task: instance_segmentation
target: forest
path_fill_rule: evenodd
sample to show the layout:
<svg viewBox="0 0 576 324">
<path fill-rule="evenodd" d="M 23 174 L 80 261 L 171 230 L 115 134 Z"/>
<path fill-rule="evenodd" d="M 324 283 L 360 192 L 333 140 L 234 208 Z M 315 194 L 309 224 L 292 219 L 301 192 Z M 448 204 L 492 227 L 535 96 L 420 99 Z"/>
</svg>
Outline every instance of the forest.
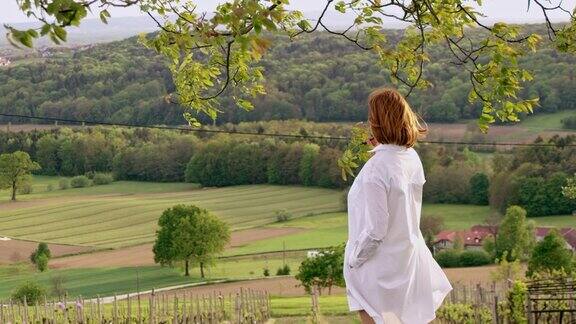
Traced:
<svg viewBox="0 0 576 324">
<path fill-rule="evenodd" d="M 337 163 L 346 142 L 342 141 L 308 138 L 272 138 L 268 136 L 258 136 L 199 133 L 194 134 L 141 128 L 132 129 L 120 128 L 87 127 L 74 129 L 65 128 L 28 132 L 0 132 L 0 153 L 26 151 L 42 168 L 35 173 L 46 175 L 75 176 L 110 173 L 118 180 L 128 180 L 170 182 L 191 182 L 211 187 L 266 183 L 271 184 L 312 186 L 345 189 L 350 183 L 343 180 Z M 477 153 L 464 146 L 428 144 L 422 143 L 415 147 L 422 160 L 427 180 L 424 190 L 425 202 L 488 205 L 501 212 L 511 205 L 521 205 L 531 217 L 550 215 L 567 215 L 576 209 L 576 202 L 562 195 L 562 188 L 576 172 L 576 135 L 563 137 L 555 136 L 547 140 L 537 139 L 535 142 L 553 144 L 549 146 L 517 147 L 511 150 Z M 302 133 L 321 134 L 327 130 L 325 125 L 292 121 L 291 125 Z M 261 127 L 272 133 L 275 123 L 262 123 Z M 345 131 L 343 125 L 336 133 Z M 483 154 L 490 154 L 490 158 L 484 158 Z M 297 127 L 298 123 L 307 127 Z"/>
<path fill-rule="evenodd" d="M 170 72 L 162 58 L 140 44 L 135 37 L 126 40 L 97 45 L 80 51 L 55 52 L 46 57 L 29 59 L 0 70 L 0 111 L 7 113 L 100 121 L 145 124 L 185 124 L 181 107 L 166 101 L 166 95 L 174 90 Z M 230 93 L 224 95 L 217 124 L 232 122 L 282 119 L 302 119 L 321 122 L 332 121 L 357 121 L 366 119 L 365 98 L 373 88 L 392 84 L 388 72 L 376 65 L 371 53 L 361 50 L 343 38 L 323 33 L 303 36 L 295 41 L 285 38 L 271 40 L 271 52 L 260 62 L 269 75 L 266 86 L 267 95 L 258 97 L 254 103 L 255 109 L 249 112 L 236 108 L 230 98 Z M 425 72 L 433 86 L 425 90 L 417 90 L 408 98 L 411 104 L 428 122 L 451 122 L 478 117 L 481 108 L 468 102 L 469 84 L 467 73 L 444 58 L 449 57 L 446 49 L 438 48 Z M 540 106 L 535 112 L 550 112 L 576 108 L 576 57 L 556 52 L 548 45 L 539 50 L 522 58 L 521 64 L 534 70 L 534 79 L 526 84 L 520 95 L 525 98 L 540 97 Z M 544 25 L 525 25 L 524 28 L 545 34 Z M 0 116 L 0 122 L 29 122 L 26 120 Z M 566 120 L 565 128 L 575 128 L 575 120 Z M 198 116 L 203 123 L 211 123 L 207 116 Z M 389 36 L 392 40 L 400 32 L 390 30 Z"/>
</svg>

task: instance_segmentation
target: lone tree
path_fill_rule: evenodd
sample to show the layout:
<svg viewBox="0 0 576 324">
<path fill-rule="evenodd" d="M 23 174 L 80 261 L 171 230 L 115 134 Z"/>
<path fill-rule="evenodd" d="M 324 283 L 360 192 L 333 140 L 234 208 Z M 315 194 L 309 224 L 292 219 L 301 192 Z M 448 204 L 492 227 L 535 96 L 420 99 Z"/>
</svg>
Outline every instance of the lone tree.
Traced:
<svg viewBox="0 0 576 324">
<path fill-rule="evenodd" d="M 20 29 L 7 25 L 8 39 L 15 45 L 33 46 L 34 40 L 47 35 L 56 44 L 67 41 L 67 27 L 80 25 L 89 12 L 99 13 L 101 20 L 106 24 L 112 7 L 136 7 L 157 24 L 159 32 L 140 41 L 167 57 L 176 89 L 169 98 L 187 109 L 185 116 L 192 124 L 199 124 L 193 114 L 204 113 L 213 118 L 218 114 L 218 97 L 228 90 L 232 91 L 234 100 L 241 109 L 252 110 L 250 99 L 265 92 L 264 70 L 257 62 L 268 52 L 271 34 L 282 34 L 296 40 L 302 35 L 322 31 L 341 37 L 362 50 L 373 52 L 376 62 L 396 80 L 401 91 L 408 95 L 416 88 L 431 86 L 424 72 L 438 46 L 448 47 L 451 55 L 445 59 L 459 66 L 469 77 L 469 101 L 480 103 L 479 126 L 483 131 L 496 120 L 517 121 L 520 113 L 530 113 L 537 103 L 538 98 L 519 98 L 523 83 L 533 78 L 531 72 L 519 66 L 519 59 L 528 52 L 534 50 L 542 43 L 539 35 L 526 33 L 520 26 L 501 22 L 490 24 L 483 22 L 484 1 L 442 0 L 318 0 L 320 12 L 316 17 L 306 18 L 302 10 L 288 0 L 221 0 L 211 13 L 197 11 L 197 1 L 164 0 L 13 0 L 27 16 L 38 20 L 40 26 L 29 29 Z M 573 8 L 562 3 L 539 0 L 528 0 L 526 4 L 517 7 L 517 11 L 529 9 L 541 12 L 550 40 L 558 51 L 576 53 L 576 19 Z M 334 29 L 328 20 L 330 13 L 341 14 L 341 21 L 350 21 L 350 25 L 341 29 Z M 389 24 L 407 26 L 402 33 L 391 35 L 384 30 Z M 550 16 L 557 14 L 570 21 L 562 26 L 551 23 Z"/>
<path fill-rule="evenodd" d="M 204 267 L 212 262 L 217 254 L 222 253 L 230 238 L 230 230 L 228 225 L 204 209 L 191 205 L 177 205 L 164 211 L 159 219 L 158 224 L 159 228 L 156 233 L 157 235 L 153 248 L 155 262 L 164 265 L 168 265 L 172 266 L 175 262 L 180 261 L 184 262 L 186 276 L 190 276 L 189 269 L 191 263 L 200 265 L 201 277 L 205 278 Z"/>
<path fill-rule="evenodd" d="M 0 155 L 0 189 L 11 189 L 11 200 L 15 202 L 17 190 L 27 183 L 31 182 L 31 172 L 40 169 L 40 165 L 32 160 L 27 152 L 17 151 L 13 153 L 7 153 Z"/>
<path fill-rule="evenodd" d="M 572 253 L 567 247 L 567 243 L 557 230 L 553 229 L 545 236 L 543 240 L 537 243 L 533 251 L 530 259 L 528 265 L 527 275 L 530 276 L 539 272 L 550 272 L 554 270 L 561 270 L 570 273 L 574 270 L 574 263 Z"/>
<path fill-rule="evenodd" d="M 523 259 L 528 256 L 534 244 L 535 237 L 534 234 L 534 227 L 533 223 L 526 220 L 526 211 L 522 208 L 518 206 L 512 206 L 508 208 L 499 228 L 495 243 L 495 258 L 500 259 L 505 258 L 509 261 L 513 261 L 517 259 Z"/>
<path fill-rule="evenodd" d="M 51 257 L 51 252 L 48 247 L 49 246 L 45 243 L 39 243 L 39 244 L 36 250 L 30 255 L 30 259 L 32 263 L 36 266 L 39 271 L 42 272 L 48 269 L 48 262 Z"/>
<path fill-rule="evenodd" d="M 336 247 L 320 250 L 315 256 L 311 256 L 305 259 L 300 265 L 298 273 L 295 278 L 299 280 L 308 293 L 312 287 L 316 286 L 320 294 L 322 288 L 328 288 L 329 295 L 331 292 L 331 288 L 334 286 L 344 287 L 343 269 L 344 257 L 344 244 Z"/>
</svg>

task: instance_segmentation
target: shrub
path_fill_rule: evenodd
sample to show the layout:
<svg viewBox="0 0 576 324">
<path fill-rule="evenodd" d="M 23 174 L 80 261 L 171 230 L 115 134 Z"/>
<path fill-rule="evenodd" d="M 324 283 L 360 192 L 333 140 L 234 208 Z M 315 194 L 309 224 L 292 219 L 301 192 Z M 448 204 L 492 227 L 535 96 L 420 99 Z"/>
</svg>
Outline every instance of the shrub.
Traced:
<svg viewBox="0 0 576 324">
<path fill-rule="evenodd" d="M 59 180 L 59 188 L 63 190 L 66 189 L 70 188 L 70 180 L 65 178 Z"/>
<path fill-rule="evenodd" d="M 287 264 L 282 267 L 278 268 L 276 274 L 277 276 L 284 275 L 289 275 L 291 270 L 289 266 Z"/>
<path fill-rule="evenodd" d="M 435 258 L 439 265 L 442 267 L 450 268 L 451 267 L 458 267 L 460 263 L 459 257 L 461 252 L 457 250 L 453 249 L 447 249 L 436 253 Z"/>
<path fill-rule="evenodd" d="M 564 129 L 569 129 L 576 130 L 576 116 L 571 116 L 563 119 L 561 121 L 562 124 Z"/>
<path fill-rule="evenodd" d="M 75 176 L 77 177 L 73 177 L 70 182 L 71 187 L 76 188 L 88 187 L 91 185 L 91 181 L 88 177 L 84 176 Z"/>
<path fill-rule="evenodd" d="M 263 271 L 263 275 L 266 277 L 269 277 L 270 276 L 270 272 L 268 268 L 265 268 Z"/>
<path fill-rule="evenodd" d="M 51 287 L 52 285 L 51 292 L 52 294 L 60 299 L 65 296 L 67 292 L 65 286 L 65 277 L 60 274 L 51 277 Z"/>
<path fill-rule="evenodd" d="M 34 305 L 42 301 L 44 296 L 46 296 L 46 291 L 44 287 L 34 282 L 27 282 L 20 286 L 12 293 L 11 298 L 22 303 L 26 302 L 29 305 Z"/>
<path fill-rule="evenodd" d="M 460 254 L 459 259 L 459 265 L 463 267 L 479 266 L 489 264 L 492 262 L 490 255 L 486 252 L 482 250 L 466 250 Z"/>
<path fill-rule="evenodd" d="M 287 210 L 279 210 L 275 212 L 275 214 L 277 222 L 284 222 L 289 220 L 292 216 Z"/>
<path fill-rule="evenodd" d="M 39 255 L 38 255 L 35 260 L 35 264 L 37 268 L 40 272 L 43 272 L 47 270 L 48 268 L 48 264 L 49 258 L 47 255 L 43 254 Z"/>
<path fill-rule="evenodd" d="M 27 182 L 25 183 L 23 183 L 17 190 L 18 193 L 23 195 L 30 194 L 33 192 L 33 188 L 31 184 Z"/>
<path fill-rule="evenodd" d="M 492 313 L 491 309 L 485 306 L 481 306 L 479 307 L 468 304 L 457 303 L 455 304 L 446 303 L 436 311 L 438 319 L 451 323 L 473 324 L 476 323 L 492 323 Z"/>
<path fill-rule="evenodd" d="M 46 187 L 46 191 L 53 191 L 54 189 L 54 185 L 52 184 L 48 184 Z"/>
<path fill-rule="evenodd" d="M 39 243 L 39 244 L 36 250 L 30 255 L 30 259 L 32 263 L 36 265 L 37 269 L 42 272 L 48 269 L 48 262 L 51 256 L 51 252 L 48 247 L 49 246 L 45 243 Z"/>
<path fill-rule="evenodd" d="M 525 311 L 526 307 L 525 303 L 528 292 L 526 284 L 521 281 L 516 280 L 513 284 L 512 289 L 508 293 L 507 299 L 508 303 L 510 319 L 512 323 L 527 323 L 527 320 Z"/>
<path fill-rule="evenodd" d="M 93 177 L 93 184 L 96 185 L 104 185 L 112 183 L 114 180 L 113 176 L 111 174 L 103 173 L 95 173 Z"/>
</svg>

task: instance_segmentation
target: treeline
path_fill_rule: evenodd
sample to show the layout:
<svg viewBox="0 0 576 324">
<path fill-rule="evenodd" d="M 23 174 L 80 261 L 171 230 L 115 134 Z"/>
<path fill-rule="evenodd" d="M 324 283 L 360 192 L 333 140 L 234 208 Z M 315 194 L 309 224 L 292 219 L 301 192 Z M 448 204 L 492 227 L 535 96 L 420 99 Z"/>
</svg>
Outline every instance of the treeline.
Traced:
<svg viewBox="0 0 576 324">
<path fill-rule="evenodd" d="M 431 203 L 454 203 L 488 205 L 503 213 L 509 206 L 518 205 L 525 209 L 529 217 L 572 214 L 576 209 L 576 201 L 569 199 L 562 194 L 562 187 L 567 184 L 567 179 L 574 176 L 576 172 L 576 146 L 566 146 L 576 144 L 576 136 L 571 135 L 564 137 L 555 136 L 545 141 L 540 138 L 534 142 L 538 144 L 554 144 L 550 146 L 517 147 L 508 152 L 503 153 L 495 152 L 489 160 L 467 149 L 459 150 L 453 147 L 441 147 L 434 145 L 421 145 L 418 149 L 424 165 L 427 179 L 424 189 L 424 200 Z"/>
<path fill-rule="evenodd" d="M 576 211 L 576 200 L 571 200 L 562 195 L 562 186 L 566 185 L 566 178 L 576 175 L 576 146 L 565 146 L 576 144 L 576 136 L 571 135 L 565 137 L 555 136 L 545 141 L 540 138 L 536 139 L 536 143 L 547 144 L 554 144 L 554 146 L 538 147 L 526 147 L 516 149 L 511 156 L 496 156 L 493 160 L 494 175 L 490 189 L 490 205 L 502 211 L 509 205 L 518 205 L 523 207 L 529 216 L 536 216 L 570 214 Z"/>
<path fill-rule="evenodd" d="M 231 137 L 226 135 L 210 135 L 202 137 L 177 132 L 143 129 L 128 129 L 95 127 L 77 130 L 62 128 L 57 130 L 13 133 L 0 132 L 0 153 L 19 151 L 25 151 L 42 166 L 39 174 L 50 175 L 73 176 L 103 172 L 112 172 L 117 180 L 173 182 L 189 181 L 206 186 L 223 186 L 262 183 L 340 188 L 344 186 L 336 161 L 342 153 L 340 149 L 328 143 L 313 143 L 306 141 L 288 141 L 272 138 Z"/>
<path fill-rule="evenodd" d="M 56 57 L 0 69 L 0 112 L 115 122 L 126 122 L 148 124 L 184 124 L 181 108 L 166 101 L 163 97 L 174 89 L 169 71 L 161 58 L 138 44 L 135 38 L 100 45 L 72 54 L 68 58 Z M 267 95 L 256 98 L 254 111 L 246 112 L 235 107 L 226 95 L 222 99 L 222 112 L 216 123 L 281 119 L 304 119 L 312 121 L 357 121 L 366 119 L 365 100 L 371 89 L 390 84 L 389 73 L 381 70 L 369 52 L 362 51 L 343 38 L 323 33 L 301 36 L 295 41 L 279 37 L 272 39 L 270 54 L 265 56 L 262 62 L 267 74 Z M 450 122 L 478 117 L 479 107 L 468 102 L 469 83 L 468 76 L 463 70 L 447 61 L 450 56 L 446 49 L 438 48 L 426 70 L 426 76 L 433 85 L 430 89 L 414 92 L 409 99 L 411 103 L 429 122 Z M 535 77 L 522 91 L 521 96 L 526 98 L 541 97 L 541 106 L 536 110 L 550 112 L 576 108 L 576 57 L 558 53 L 553 49 L 546 47 L 523 58 L 521 64 L 535 71 Z M 528 25 L 526 29 L 537 32 L 546 32 L 542 25 Z M 0 117 L 0 121 L 30 121 Z M 390 36 L 393 40 L 396 32 L 390 31 Z M 201 121 L 210 122 L 205 116 Z"/>
<path fill-rule="evenodd" d="M 100 172 L 111 173 L 119 180 L 179 182 L 186 181 L 208 186 L 224 186 L 267 183 L 271 184 L 315 186 L 331 188 L 344 188 L 351 183 L 343 181 L 337 163 L 346 142 L 333 140 L 315 140 L 311 138 L 285 139 L 266 136 L 252 136 L 199 133 L 192 134 L 161 130 L 89 127 L 74 129 L 63 128 L 46 131 L 22 132 L 0 132 L 0 154 L 21 150 L 28 153 L 42 168 L 39 172 L 46 175 L 77 176 Z M 501 211 L 512 205 L 522 206 L 532 216 L 571 214 L 576 208 L 576 201 L 567 199 L 562 193 L 562 188 L 576 172 L 576 146 L 576 135 L 562 137 L 555 136 L 545 141 L 538 139 L 537 143 L 546 142 L 552 146 L 520 147 L 505 152 L 478 153 L 461 146 L 428 144 L 419 144 L 416 148 L 423 162 L 427 181 L 424 187 L 424 201 L 431 203 L 453 203 L 487 205 Z M 270 134 L 292 128 L 291 134 L 326 135 L 330 133 L 346 135 L 346 126 L 291 121 L 228 126 L 255 132 L 254 128 Z"/>
</svg>

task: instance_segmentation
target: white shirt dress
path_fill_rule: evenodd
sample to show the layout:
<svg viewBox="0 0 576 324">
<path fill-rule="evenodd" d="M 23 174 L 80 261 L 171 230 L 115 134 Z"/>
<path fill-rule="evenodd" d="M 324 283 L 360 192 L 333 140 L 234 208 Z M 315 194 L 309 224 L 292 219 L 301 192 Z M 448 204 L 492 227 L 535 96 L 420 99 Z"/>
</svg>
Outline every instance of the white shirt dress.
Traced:
<svg viewBox="0 0 576 324">
<path fill-rule="evenodd" d="M 425 179 L 421 162 L 418 155 L 414 149 L 391 144 L 380 144 L 371 151 L 375 153 L 366 163 L 357 176 L 348 194 L 348 213 L 349 235 L 345 251 L 344 275 L 350 311 L 365 310 L 377 324 L 388 323 L 420 324 L 428 323 L 435 318 L 435 312 L 452 288 L 446 276 L 434 259 L 419 229 L 422 199 L 422 190 Z"/>
</svg>

